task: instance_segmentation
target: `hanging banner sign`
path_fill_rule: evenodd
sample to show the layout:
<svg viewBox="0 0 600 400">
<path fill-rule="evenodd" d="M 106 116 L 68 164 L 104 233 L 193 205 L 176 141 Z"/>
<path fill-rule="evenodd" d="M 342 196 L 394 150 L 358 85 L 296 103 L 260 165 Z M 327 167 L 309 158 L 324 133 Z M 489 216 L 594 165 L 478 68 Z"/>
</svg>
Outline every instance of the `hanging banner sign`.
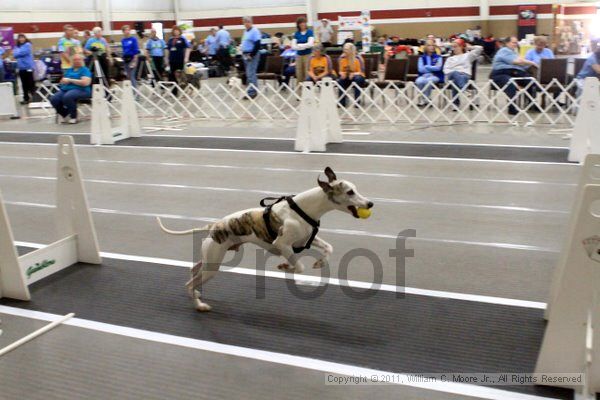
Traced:
<svg viewBox="0 0 600 400">
<path fill-rule="evenodd" d="M 537 6 L 519 6 L 518 22 L 518 26 L 537 26 Z"/>
<path fill-rule="evenodd" d="M 362 16 L 350 16 L 352 17 L 344 16 L 338 16 L 338 30 L 346 31 L 351 30 L 362 30 L 363 24 L 363 20 Z"/>
<path fill-rule="evenodd" d="M 0 27 L 0 46 L 4 48 L 6 50 L 13 48 L 15 44 L 14 39 L 14 31 L 12 27 Z"/>
<path fill-rule="evenodd" d="M 535 34 L 537 26 L 537 6 L 532 5 L 528 6 L 519 6 L 518 11 L 518 38 L 520 39 L 524 38 L 529 34 Z"/>
</svg>

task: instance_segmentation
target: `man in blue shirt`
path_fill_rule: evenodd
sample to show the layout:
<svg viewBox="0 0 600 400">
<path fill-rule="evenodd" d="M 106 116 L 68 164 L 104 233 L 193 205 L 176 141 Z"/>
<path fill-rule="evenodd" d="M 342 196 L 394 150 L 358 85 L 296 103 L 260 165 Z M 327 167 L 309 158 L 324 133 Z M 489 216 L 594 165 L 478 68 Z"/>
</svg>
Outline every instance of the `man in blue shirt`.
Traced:
<svg viewBox="0 0 600 400">
<path fill-rule="evenodd" d="M 138 43 L 137 38 L 131 35 L 131 30 L 128 24 L 122 27 L 123 37 L 121 40 L 123 55 L 125 73 L 127 77 L 131 82 L 132 86 L 136 87 L 137 85 L 136 74 L 137 76 L 137 63 L 139 52 L 139 47 Z"/>
<path fill-rule="evenodd" d="M 553 51 L 547 47 L 547 38 L 543 36 L 539 36 L 534 39 L 535 48 L 528 50 L 524 58 L 534 63 L 539 67 L 542 59 L 554 59 L 555 57 Z"/>
<path fill-rule="evenodd" d="M 505 92 L 509 99 L 509 104 L 508 111 L 510 115 L 514 115 L 519 114 L 514 102 L 517 89 L 514 83 L 513 79 L 518 78 L 532 78 L 527 69 L 532 66 L 538 66 L 535 63 L 519 56 L 517 52 L 518 46 L 518 40 L 515 36 L 506 38 L 501 41 L 504 45 L 494 56 L 490 77 L 497 86 Z M 530 85 L 528 91 L 531 97 L 535 98 L 535 87 Z M 524 86 L 528 84 L 528 79 L 522 79 Z M 532 109 L 537 109 L 537 106 Z"/>
<path fill-rule="evenodd" d="M 257 71 L 260 57 L 258 53 L 260 49 L 261 41 L 261 33 L 259 29 L 253 26 L 252 18 L 247 16 L 243 18 L 245 29 L 242 39 L 241 49 L 245 66 L 245 69 L 248 88 L 247 92 L 248 98 L 254 99 L 257 95 L 257 91 L 256 90 L 258 86 Z"/>
<path fill-rule="evenodd" d="M 77 100 L 91 97 L 91 79 L 92 75 L 90 71 L 84 64 L 84 60 L 82 54 L 75 54 L 72 58 L 72 67 L 64 70 L 63 77 L 60 82 L 61 83 L 60 90 L 50 98 L 50 102 L 57 112 L 57 122 L 67 122 L 73 124 L 77 123 Z"/>
<path fill-rule="evenodd" d="M 576 83 L 578 88 L 577 92 L 577 96 L 580 96 L 583 90 L 585 78 L 591 77 L 595 77 L 600 79 L 600 48 L 597 48 L 595 53 L 591 54 L 587 59 L 579 72 L 576 77 Z"/>
<path fill-rule="evenodd" d="M 160 80 L 165 70 L 165 65 L 164 61 L 165 57 L 166 43 L 164 40 L 159 38 L 155 29 L 151 29 L 150 37 L 146 44 L 146 49 L 147 57 L 152 60 L 153 66 L 157 74 L 156 79 Z"/>
<path fill-rule="evenodd" d="M 229 32 L 221 25 L 215 36 L 216 40 L 217 52 L 217 58 L 225 72 L 229 71 L 231 64 L 231 57 L 229 53 L 229 47 L 231 43 L 231 36 Z"/>
<path fill-rule="evenodd" d="M 211 28 L 208 36 L 206 37 L 205 42 L 207 53 L 210 57 L 215 57 L 217 52 L 217 41 L 215 35 L 215 29 Z"/>
</svg>

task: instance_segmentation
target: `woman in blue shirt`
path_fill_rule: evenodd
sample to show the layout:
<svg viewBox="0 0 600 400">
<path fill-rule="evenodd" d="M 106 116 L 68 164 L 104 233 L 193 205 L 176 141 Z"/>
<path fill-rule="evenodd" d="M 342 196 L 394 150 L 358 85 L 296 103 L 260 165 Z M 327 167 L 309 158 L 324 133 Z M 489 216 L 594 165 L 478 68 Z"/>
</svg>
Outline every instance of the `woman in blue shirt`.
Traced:
<svg viewBox="0 0 600 400">
<path fill-rule="evenodd" d="M 75 54 L 72 58 L 72 68 L 64 70 L 63 77 L 60 82 L 61 83 L 60 90 L 50 98 L 50 102 L 57 112 L 57 122 L 67 122 L 71 124 L 77 123 L 77 101 L 81 99 L 91 98 L 91 89 L 92 75 L 90 71 L 84 64 L 84 60 L 82 54 Z"/>
<path fill-rule="evenodd" d="M 439 83 L 444 81 L 443 66 L 443 61 L 441 56 L 437 54 L 435 46 L 432 41 L 428 41 L 425 47 L 425 53 L 418 59 L 418 71 L 419 75 L 415 82 L 416 86 L 421 90 L 428 101 L 432 90 L 435 84 Z M 426 103 L 424 101 L 420 100 L 418 105 L 423 107 Z"/>
<path fill-rule="evenodd" d="M 505 45 L 496 52 L 492 64 L 492 70 L 490 77 L 497 86 L 505 92 L 509 99 L 509 104 L 508 111 L 509 115 L 516 115 L 519 111 L 516 106 L 514 101 L 517 90 L 514 79 L 517 78 L 523 78 L 524 86 L 529 83 L 527 78 L 531 78 L 531 74 L 527 71 L 530 66 L 537 66 L 535 63 L 519 56 L 517 52 L 518 48 L 518 39 L 515 37 L 509 37 L 500 41 Z M 530 85 L 528 91 L 532 98 L 535 98 L 535 85 Z M 531 109 L 537 109 L 537 106 Z"/>
<path fill-rule="evenodd" d="M 17 36 L 17 42 L 16 46 L 13 50 L 13 56 L 16 60 L 23 91 L 23 99 L 20 104 L 28 104 L 35 91 L 35 84 L 33 75 L 34 63 L 32 48 L 32 44 L 23 33 Z"/>
<path fill-rule="evenodd" d="M 132 86 L 136 87 L 137 85 L 136 74 L 137 76 L 137 63 L 139 52 L 139 47 L 138 43 L 137 38 L 131 35 L 131 30 L 129 25 L 125 25 L 122 27 L 123 37 L 121 41 L 123 54 L 124 63 L 124 67 L 126 76 L 131 82 Z"/>
<path fill-rule="evenodd" d="M 314 45 L 314 35 L 312 30 L 307 28 L 307 20 L 303 17 L 299 17 L 296 23 L 297 27 L 292 44 L 292 48 L 297 51 L 296 64 L 296 73 L 297 83 L 299 84 L 306 81 L 310 56 Z"/>
</svg>

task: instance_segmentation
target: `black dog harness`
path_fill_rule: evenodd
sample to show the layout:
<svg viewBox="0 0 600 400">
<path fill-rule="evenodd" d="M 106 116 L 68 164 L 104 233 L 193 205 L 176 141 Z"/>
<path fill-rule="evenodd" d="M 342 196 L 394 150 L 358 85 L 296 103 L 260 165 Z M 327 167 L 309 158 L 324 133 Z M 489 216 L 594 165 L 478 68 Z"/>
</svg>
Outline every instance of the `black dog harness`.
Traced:
<svg viewBox="0 0 600 400">
<path fill-rule="evenodd" d="M 270 197 L 265 198 L 260 201 L 260 205 L 265 208 L 263 213 L 263 217 L 268 233 L 273 241 L 277 238 L 278 234 L 271 226 L 271 210 L 274 205 L 284 200 L 285 199 L 292 210 L 293 210 L 306 222 L 311 225 L 313 229 L 310 237 L 303 247 L 292 247 L 295 254 L 307 249 L 309 249 L 317 234 L 320 226 L 320 221 L 316 221 L 313 219 L 302 210 L 293 199 L 292 196 L 283 196 L 278 198 Z M 267 201 L 273 201 L 273 202 L 267 205 Z"/>
</svg>

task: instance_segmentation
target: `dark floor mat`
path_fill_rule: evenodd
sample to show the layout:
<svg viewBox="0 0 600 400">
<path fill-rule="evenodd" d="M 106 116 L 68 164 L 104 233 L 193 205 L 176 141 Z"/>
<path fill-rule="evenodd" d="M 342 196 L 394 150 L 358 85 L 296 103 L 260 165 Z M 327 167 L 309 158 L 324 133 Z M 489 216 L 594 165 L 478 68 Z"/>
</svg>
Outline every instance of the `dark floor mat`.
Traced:
<svg viewBox="0 0 600 400">
<path fill-rule="evenodd" d="M 205 299 L 214 307 L 211 313 L 199 313 L 194 310 L 184 290 L 189 271 L 185 268 L 110 259 L 105 259 L 102 266 L 79 264 L 31 285 L 33 301 L 29 302 L 1 299 L 0 304 L 59 314 L 75 312 L 79 318 L 204 340 L 313 358 L 393 372 L 415 373 L 458 372 L 533 372 L 545 325 L 542 310 L 411 295 L 399 299 L 395 292 L 370 292 L 372 297 L 360 300 L 345 295 L 340 286 L 329 286 L 320 297 L 310 300 L 299 299 L 286 287 L 291 281 L 267 277 L 262 284 L 253 276 L 222 272 L 205 287 Z M 571 391 L 545 387 L 528 386 L 504 387 L 500 389 L 571 399 Z M 305 286 L 297 290 L 316 290 Z M 264 300 L 256 297 L 264 292 Z"/>
<path fill-rule="evenodd" d="M 562 148 L 517 147 L 503 146 L 468 145 L 455 144 L 449 145 L 432 144 L 371 142 L 365 141 L 349 141 L 339 144 L 327 144 L 327 152 L 331 153 L 404 156 L 447 158 L 505 160 L 514 161 L 549 162 L 568 163 L 568 149 Z M 215 149 L 224 149 L 264 151 L 275 151 L 294 152 L 294 140 L 257 139 L 205 137 L 160 137 L 148 135 L 143 137 L 126 139 L 118 142 L 116 145 L 194 148 Z M 26 142 L 55 143 L 58 135 L 18 133 L 0 133 L 0 141 L 15 142 Z M 74 140 L 78 144 L 89 144 L 89 136 L 76 135 Z"/>
</svg>

